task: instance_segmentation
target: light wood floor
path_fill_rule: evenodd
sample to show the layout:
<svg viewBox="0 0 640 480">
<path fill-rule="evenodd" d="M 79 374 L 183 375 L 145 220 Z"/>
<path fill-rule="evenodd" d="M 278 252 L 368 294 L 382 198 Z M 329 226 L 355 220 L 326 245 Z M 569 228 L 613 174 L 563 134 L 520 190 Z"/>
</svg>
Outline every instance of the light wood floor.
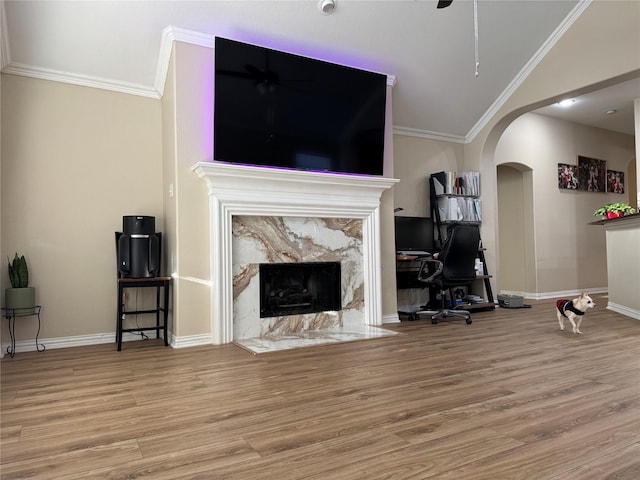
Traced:
<svg viewBox="0 0 640 480">
<path fill-rule="evenodd" d="M 119 353 L 114 344 L 24 353 L 1 360 L 1 479 L 318 479 L 595 480 L 640 478 L 640 322 L 606 310 L 604 297 L 595 297 L 600 307 L 585 316 L 582 336 L 559 331 L 552 301 L 533 302 L 533 308 L 474 313 L 472 326 L 456 319 L 433 326 L 428 319 L 389 326 L 402 334 L 387 338 L 256 355 L 233 345 L 171 349 L 152 341 L 126 343 Z"/>
</svg>

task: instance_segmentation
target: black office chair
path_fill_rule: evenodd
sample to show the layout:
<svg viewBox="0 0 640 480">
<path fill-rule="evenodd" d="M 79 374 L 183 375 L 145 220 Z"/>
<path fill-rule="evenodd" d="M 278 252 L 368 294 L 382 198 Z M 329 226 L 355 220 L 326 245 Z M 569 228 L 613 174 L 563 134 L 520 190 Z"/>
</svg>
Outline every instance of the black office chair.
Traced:
<svg viewBox="0 0 640 480">
<path fill-rule="evenodd" d="M 472 323 L 470 312 L 465 310 L 447 309 L 445 303 L 445 291 L 449 290 L 453 308 L 455 304 L 455 298 L 453 294 L 454 287 L 468 285 L 476 279 L 475 264 L 480 244 L 480 234 L 478 225 L 456 223 L 449 226 L 446 239 L 437 259 L 433 258 L 424 259 L 421 263 L 418 275 L 418 280 L 439 289 L 441 297 L 441 304 L 439 310 L 431 315 L 432 324 L 436 324 L 439 318 L 454 317 L 465 318 L 467 325 Z M 420 311 L 416 314 L 427 313 L 427 311 Z"/>
</svg>

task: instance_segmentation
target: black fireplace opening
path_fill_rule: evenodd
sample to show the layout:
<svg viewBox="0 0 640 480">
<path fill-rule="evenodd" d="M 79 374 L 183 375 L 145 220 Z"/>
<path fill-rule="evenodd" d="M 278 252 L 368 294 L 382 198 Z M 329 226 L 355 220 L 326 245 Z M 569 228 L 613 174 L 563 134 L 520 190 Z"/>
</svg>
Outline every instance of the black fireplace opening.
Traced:
<svg viewBox="0 0 640 480">
<path fill-rule="evenodd" d="M 259 265 L 260 291 L 260 318 L 342 310 L 341 297 L 341 262 L 303 262 L 301 263 L 272 263 Z"/>
</svg>

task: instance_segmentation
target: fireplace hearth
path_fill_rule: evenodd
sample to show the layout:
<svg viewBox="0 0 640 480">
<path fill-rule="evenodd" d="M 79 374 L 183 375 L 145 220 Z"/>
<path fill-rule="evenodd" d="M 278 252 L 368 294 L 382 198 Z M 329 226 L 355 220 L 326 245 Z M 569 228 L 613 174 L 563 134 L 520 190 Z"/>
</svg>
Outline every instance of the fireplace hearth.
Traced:
<svg viewBox="0 0 640 480">
<path fill-rule="evenodd" d="M 341 310 L 341 267 L 340 262 L 302 262 L 298 263 L 278 263 L 260 264 L 259 268 L 260 286 L 260 318 L 273 317 Z"/>
</svg>

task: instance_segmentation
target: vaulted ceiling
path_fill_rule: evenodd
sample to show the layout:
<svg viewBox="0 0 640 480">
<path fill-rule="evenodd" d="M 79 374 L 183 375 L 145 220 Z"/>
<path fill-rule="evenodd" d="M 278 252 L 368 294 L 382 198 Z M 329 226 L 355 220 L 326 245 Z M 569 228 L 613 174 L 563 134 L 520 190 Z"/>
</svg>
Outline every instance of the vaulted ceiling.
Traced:
<svg viewBox="0 0 640 480">
<path fill-rule="evenodd" d="M 321 13 L 318 0 L 236 1 L 6 1 L 2 5 L 1 64 L 2 72 L 48 79 L 154 97 L 162 96 L 163 31 L 189 32 L 204 39 L 220 36 L 393 75 L 396 81 L 393 91 L 393 122 L 395 131 L 465 142 L 471 139 L 489 113 L 499 107 L 510 91 L 515 88 L 582 11 L 586 4 L 577 0 L 525 0 L 511 1 L 477 0 L 477 17 L 471 0 L 455 0 L 448 8 L 436 9 L 436 0 L 364 1 L 335 0 L 336 8 L 330 15 Z M 476 38 L 473 19 L 477 18 L 477 55 L 479 62 L 476 75 Z M 628 87 L 640 90 L 640 82 Z"/>
</svg>

